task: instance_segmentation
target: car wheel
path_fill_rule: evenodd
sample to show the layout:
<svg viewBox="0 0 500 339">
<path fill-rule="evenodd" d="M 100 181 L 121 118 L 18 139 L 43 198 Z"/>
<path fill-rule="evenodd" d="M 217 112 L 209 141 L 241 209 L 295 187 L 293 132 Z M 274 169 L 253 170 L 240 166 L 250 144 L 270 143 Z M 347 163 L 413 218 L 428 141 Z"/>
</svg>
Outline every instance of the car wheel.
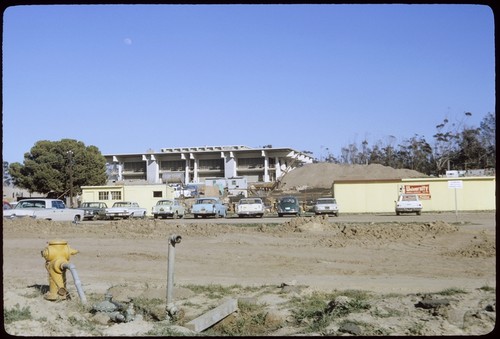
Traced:
<svg viewBox="0 0 500 339">
<path fill-rule="evenodd" d="M 421 215 L 421 212 L 419 211 L 415 213 L 418 215 Z"/>
<path fill-rule="evenodd" d="M 153 215 L 154 219 L 158 219 L 158 215 L 156 214 Z"/>
<path fill-rule="evenodd" d="M 278 214 L 279 217 L 283 217 L 283 214 L 279 213 Z"/>
<path fill-rule="evenodd" d="M 198 215 L 196 214 L 194 214 L 194 219 L 197 219 L 198 217 Z"/>
<path fill-rule="evenodd" d="M 80 222 L 81 218 L 80 215 L 75 215 L 73 221 L 76 223 Z"/>
</svg>

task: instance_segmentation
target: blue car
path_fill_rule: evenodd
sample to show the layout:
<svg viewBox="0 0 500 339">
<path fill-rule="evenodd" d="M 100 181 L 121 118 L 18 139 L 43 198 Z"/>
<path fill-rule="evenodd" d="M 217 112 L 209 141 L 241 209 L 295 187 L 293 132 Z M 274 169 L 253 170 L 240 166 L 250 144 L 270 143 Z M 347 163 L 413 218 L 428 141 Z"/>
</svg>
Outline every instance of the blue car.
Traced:
<svg viewBox="0 0 500 339">
<path fill-rule="evenodd" d="M 205 197 L 201 198 L 197 198 L 191 209 L 191 213 L 193 214 L 195 219 L 200 216 L 204 218 L 211 216 L 218 218 L 225 218 L 227 214 L 227 208 L 218 197 Z"/>
</svg>

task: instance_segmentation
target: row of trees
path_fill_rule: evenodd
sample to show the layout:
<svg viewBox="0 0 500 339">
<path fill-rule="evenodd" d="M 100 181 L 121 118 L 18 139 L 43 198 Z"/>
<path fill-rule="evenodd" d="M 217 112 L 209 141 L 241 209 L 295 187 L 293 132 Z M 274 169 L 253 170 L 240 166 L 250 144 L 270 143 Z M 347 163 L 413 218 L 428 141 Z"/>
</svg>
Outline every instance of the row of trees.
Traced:
<svg viewBox="0 0 500 339">
<path fill-rule="evenodd" d="M 329 153 L 326 158 L 315 161 L 320 161 L 344 164 L 368 164 L 375 163 L 396 168 L 408 168 L 430 175 L 438 175 L 450 168 L 459 170 L 492 168 L 496 167 L 495 116 L 490 113 L 481 121 L 480 128 L 466 127 L 464 120 L 472 114 L 466 113 L 463 121 L 456 123 L 451 123 L 446 119 L 436 127 L 438 132 L 433 136 L 434 144 L 429 144 L 423 136 L 416 135 L 403 141 L 400 145 L 395 145 L 395 138 L 390 137 L 386 143 L 378 142 L 371 147 L 365 139 L 360 145 L 350 144 L 342 148 L 341 154 L 338 158 Z M 94 186 L 103 185 L 107 182 L 106 161 L 104 157 L 96 146 L 85 146 L 83 142 L 71 139 L 63 139 L 59 141 L 38 141 L 24 157 L 24 163 L 11 163 L 8 168 L 13 184 L 31 192 L 50 193 L 56 197 L 72 196 L 81 192 L 81 186 Z"/>
<path fill-rule="evenodd" d="M 316 162 L 326 162 L 344 164 L 379 164 L 396 168 L 405 168 L 415 170 L 425 174 L 437 176 L 450 169 L 461 170 L 496 168 L 496 145 L 495 140 L 496 123 L 494 114 L 488 113 L 481 122 L 479 127 L 468 127 L 464 121 L 473 114 L 467 112 L 458 123 L 450 123 L 449 119 L 444 119 L 442 123 L 436 126 L 437 133 L 433 135 L 434 143 L 429 143 L 424 136 L 416 135 L 404 140 L 401 144 L 395 145 L 395 137 L 390 136 L 386 141 L 378 141 L 371 147 L 367 140 L 363 140 L 360 145 L 355 142 L 341 148 L 341 154 L 337 157 L 330 153 L 323 159 L 316 159 Z"/>
</svg>

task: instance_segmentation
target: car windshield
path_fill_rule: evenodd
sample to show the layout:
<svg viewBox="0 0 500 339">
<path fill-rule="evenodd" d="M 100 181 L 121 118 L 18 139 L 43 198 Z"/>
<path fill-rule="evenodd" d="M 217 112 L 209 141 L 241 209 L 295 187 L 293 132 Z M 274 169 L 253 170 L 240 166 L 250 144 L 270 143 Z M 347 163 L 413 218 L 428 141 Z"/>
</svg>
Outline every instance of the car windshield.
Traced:
<svg viewBox="0 0 500 339">
<path fill-rule="evenodd" d="M 215 204 L 216 202 L 216 200 L 214 199 L 198 199 L 196 203 L 199 204 Z"/>
<path fill-rule="evenodd" d="M 296 203 L 296 199 L 294 198 L 283 198 L 281 201 L 281 203 L 287 203 L 294 204 Z"/>
<path fill-rule="evenodd" d="M 240 202 L 240 204 L 259 204 L 262 202 L 258 199 L 241 199 Z"/>
<path fill-rule="evenodd" d="M 416 201 L 417 199 L 415 195 L 405 195 L 401 196 L 401 201 Z"/>
<path fill-rule="evenodd" d="M 117 207 L 127 207 L 131 205 L 129 202 L 117 202 L 112 206 Z"/>
<path fill-rule="evenodd" d="M 319 199 L 318 201 L 317 199 L 317 204 L 334 204 L 336 203 L 335 199 Z"/>
<path fill-rule="evenodd" d="M 172 205 L 172 201 L 168 200 L 160 200 L 162 201 L 158 201 L 157 205 Z"/>
<path fill-rule="evenodd" d="M 86 202 L 88 203 L 84 203 L 83 202 L 82 207 L 87 208 L 101 208 L 101 203 L 90 203 Z"/>
</svg>

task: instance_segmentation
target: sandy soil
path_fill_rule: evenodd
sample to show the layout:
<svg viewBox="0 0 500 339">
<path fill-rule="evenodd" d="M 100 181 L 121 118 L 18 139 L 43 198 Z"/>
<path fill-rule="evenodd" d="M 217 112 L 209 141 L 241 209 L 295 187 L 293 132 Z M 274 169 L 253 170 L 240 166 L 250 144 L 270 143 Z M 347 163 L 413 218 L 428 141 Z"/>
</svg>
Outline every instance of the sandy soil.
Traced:
<svg viewBox="0 0 500 339">
<path fill-rule="evenodd" d="M 364 290 L 374 294 L 371 311 L 353 316 L 351 320 L 365 325 L 363 334 L 372 334 L 366 324 L 380 328 L 382 332 L 394 335 L 479 335 L 491 332 L 495 326 L 496 280 L 495 213 L 470 213 L 461 215 L 458 223 L 454 214 L 425 214 L 420 217 L 362 216 L 245 219 L 233 218 L 221 220 L 209 219 L 98 221 L 76 224 L 29 220 L 3 220 L 3 271 L 4 311 L 19 307 L 30 307 L 33 319 L 4 324 L 7 334 L 22 336 L 110 336 L 145 335 L 168 317 L 160 311 L 156 323 L 139 315 L 134 321 L 120 323 L 99 319 L 87 309 L 82 311 L 72 277 L 69 273 L 67 287 L 72 299 L 58 302 L 46 301 L 42 296 L 49 282 L 41 253 L 49 240 L 63 239 L 80 252 L 70 258 L 76 268 L 86 295 L 101 299 L 110 290 L 114 299 L 126 303 L 140 297 L 165 299 L 167 282 L 168 238 L 173 234 L 181 235 L 182 240 L 175 248 L 175 279 L 174 300 L 187 322 L 223 302 L 224 298 L 255 298 L 282 322 L 281 328 L 267 335 L 303 334 L 303 325 L 292 322 L 286 301 L 293 297 L 304 297 L 316 291 Z M 432 310 L 414 307 L 424 297 L 447 289 L 461 289 L 464 293 L 453 295 L 449 306 Z M 252 290 L 236 289 L 233 295 L 212 299 L 193 292 L 190 285 L 211 285 L 256 287 Z M 326 334 L 339 335 L 341 325 L 332 323 Z M 390 310 L 398 310 L 398 314 L 381 316 L 380 312 Z M 87 322 L 95 324 L 92 330 L 82 325 Z"/>
</svg>

